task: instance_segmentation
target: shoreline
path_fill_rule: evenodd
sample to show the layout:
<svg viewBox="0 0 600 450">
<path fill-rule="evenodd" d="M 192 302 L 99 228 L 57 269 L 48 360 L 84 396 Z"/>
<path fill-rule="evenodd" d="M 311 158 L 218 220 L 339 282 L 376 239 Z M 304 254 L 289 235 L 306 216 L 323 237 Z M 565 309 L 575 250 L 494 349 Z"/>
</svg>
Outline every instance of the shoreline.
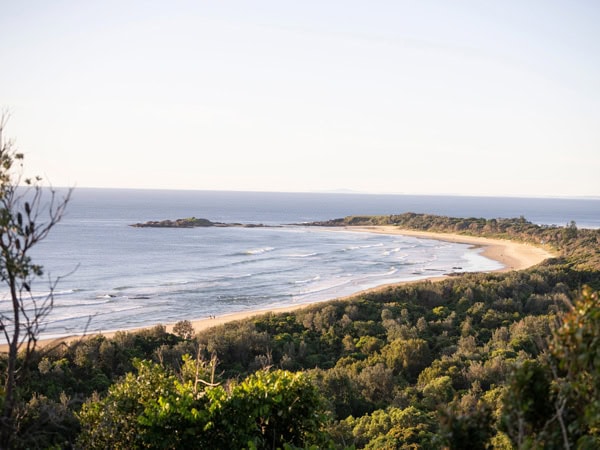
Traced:
<svg viewBox="0 0 600 450">
<path fill-rule="evenodd" d="M 506 240 L 454 234 L 408 230 L 389 225 L 383 226 L 352 226 L 323 228 L 331 232 L 345 231 L 400 235 L 447 242 L 468 244 L 474 247 L 482 247 L 481 255 L 501 263 L 503 268 L 487 272 L 507 272 L 515 270 L 522 270 L 540 263 L 554 255 L 545 249 L 528 244 Z M 320 303 L 336 300 L 343 300 L 369 292 L 374 292 L 396 286 L 428 281 L 439 281 L 449 278 L 445 275 L 382 285 L 357 292 L 353 294 L 321 301 L 248 311 L 242 311 L 209 318 L 193 319 L 186 319 L 191 322 L 195 332 L 201 331 L 231 322 L 271 313 L 291 312 Z M 56 338 L 40 339 L 36 346 L 41 347 L 52 344 L 67 343 L 93 336 L 100 335 L 110 338 L 120 331 L 127 332 L 134 332 L 153 327 L 149 325 L 130 329 L 102 332 L 85 335 L 73 335 Z M 175 323 L 163 324 L 170 333 Z M 7 352 L 7 346 L 3 343 L 0 347 L 0 352 Z"/>
<path fill-rule="evenodd" d="M 551 252 L 540 247 L 529 244 L 517 242 L 505 239 L 489 238 L 448 233 L 444 233 L 409 230 L 400 228 L 390 225 L 384 225 L 382 226 L 367 226 L 345 227 L 341 228 L 347 231 L 355 231 L 408 236 L 413 237 L 457 243 L 469 244 L 475 247 L 482 247 L 484 251 L 480 252 L 483 256 L 501 263 L 504 267 L 491 272 L 508 272 L 514 270 L 523 270 L 555 256 Z"/>
</svg>

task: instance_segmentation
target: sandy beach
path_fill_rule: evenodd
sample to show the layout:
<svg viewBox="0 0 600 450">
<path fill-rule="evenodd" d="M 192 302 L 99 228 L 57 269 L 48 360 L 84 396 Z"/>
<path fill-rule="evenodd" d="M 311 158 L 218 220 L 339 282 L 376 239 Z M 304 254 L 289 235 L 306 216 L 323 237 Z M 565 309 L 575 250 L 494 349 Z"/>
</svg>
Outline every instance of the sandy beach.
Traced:
<svg viewBox="0 0 600 450">
<path fill-rule="evenodd" d="M 504 272 L 515 270 L 522 270 L 537 264 L 545 260 L 554 256 L 554 255 L 545 249 L 528 244 L 501 239 L 495 239 L 454 234 L 426 232 L 402 229 L 392 226 L 368 226 L 364 227 L 346 227 L 345 230 L 354 231 L 361 231 L 375 233 L 394 234 L 459 243 L 469 244 L 483 248 L 482 255 L 490 259 L 500 262 L 505 267 L 497 271 Z"/>
<path fill-rule="evenodd" d="M 482 255 L 490 259 L 500 262 L 504 267 L 497 272 L 506 272 L 514 270 L 522 270 L 555 256 L 547 250 L 532 245 L 500 239 L 493 239 L 452 234 L 416 231 L 402 229 L 392 226 L 354 226 L 341 228 L 328 228 L 327 230 L 334 232 L 339 231 L 349 231 L 403 235 L 427 239 L 433 239 L 443 241 L 468 244 L 482 248 Z M 260 310 L 246 311 L 209 318 L 196 319 L 190 318 L 195 330 L 200 331 L 229 322 L 243 319 L 267 313 L 289 312 L 306 307 L 313 304 L 309 303 Z M 39 341 L 38 345 L 45 345 L 62 341 L 68 342 L 78 339 L 82 336 L 69 336 L 64 338 Z M 390 285 L 386 285 L 367 290 L 370 292 L 386 288 Z M 427 280 L 437 281 L 445 279 L 445 276 L 438 276 Z M 425 281 L 423 280 L 410 281 L 394 284 L 398 285 Z M 106 332 L 102 335 L 109 337 L 115 334 L 115 332 Z M 174 324 L 166 324 L 167 330 L 171 331 Z M 6 345 L 0 345 L 0 351 L 6 351 Z M 361 293 L 357 293 L 348 297 L 353 297 Z"/>
</svg>

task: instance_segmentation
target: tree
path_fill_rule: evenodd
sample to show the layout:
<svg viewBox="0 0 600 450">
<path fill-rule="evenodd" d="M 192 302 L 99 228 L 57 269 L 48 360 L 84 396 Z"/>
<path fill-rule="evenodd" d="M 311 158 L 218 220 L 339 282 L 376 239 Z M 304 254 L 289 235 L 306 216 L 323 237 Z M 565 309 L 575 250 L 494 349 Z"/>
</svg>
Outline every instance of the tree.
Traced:
<svg viewBox="0 0 600 450">
<path fill-rule="evenodd" d="M 586 286 L 569 311 L 562 315 L 559 326 L 550 339 L 550 352 L 537 361 L 526 361 L 516 369 L 509 383 L 504 399 L 503 426 L 517 448 L 557 448 L 598 449 L 600 443 L 600 299 L 597 292 Z"/>
<path fill-rule="evenodd" d="M 103 399 L 94 396 L 83 405 L 79 417 L 82 428 L 78 443 L 81 448 L 96 449 L 132 449 L 145 447 L 148 430 L 140 424 L 138 418 L 151 403 L 157 402 L 157 398 L 172 398 L 176 379 L 173 375 L 169 375 L 161 366 L 145 361 L 135 361 L 137 373 L 129 373 L 121 380 L 109 388 L 107 396 Z"/>
<path fill-rule="evenodd" d="M 286 444 L 291 444 L 292 448 L 305 448 L 309 445 L 321 445 L 327 447 L 328 437 L 322 432 L 327 419 L 323 409 L 324 400 L 319 392 L 308 376 L 301 372 L 296 373 L 280 370 L 271 371 L 260 370 L 249 376 L 239 384 L 233 387 L 227 396 L 222 387 L 206 390 L 211 403 L 210 409 L 213 428 L 206 427 L 212 435 L 210 440 L 213 444 L 212 448 L 242 448 L 251 443 L 259 449 L 282 448 Z"/>
<path fill-rule="evenodd" d="M 552 423 L 554 396 L 551 390 L 551 383 L 550 378 L 545 367 L 535 360 L 526 360 L 520 366 L 516 367 L 508 383 L 508 388 L 504 396 L 503 414 L 501 425 L 517 448 L 536 448 L 543 445 L 550 446 L 550 442 L 556 441 L 556 430 L 550 426 Z"/>
<path fill-rule="evenodd" d="M 173 327 L 173 333 L 178 336 L 185 340 L 189 340 L 193 338 L 194 334 L 193 324 L 188 320 L 177 321 Z"/>
<path fill-rule="evenodd" d="M 199 448 L 223 449 L 238 448 L 283 448 L 286 444 L 303 448 L 309 444 L 328 444 L 328 438 L 322 431 L 327 419 L 323 411 L 323 398 L 306 374 L 278 370 L 271 372 L 261 370 L 247 377 L 238 384 L 233 383 L 225 387 L 204 381 L 198 384 L 184 375 L 182 381 L 154 362 L 142 361 L 137 363 L 138 374 L 131 373 L 111 387 L 105 399 L 93 398 L 84 404 L 79 415 L 82 428 L 78 443 L 80 447 L 90 449 L 125 449 L 148 448 L 178 449 Z M 193 369 L 196 361 L 186 356 L 183 363 Z M 208 371 L 191 378 L 211 376 Z"/>
<path fill-rule="evenodd" d="M 420 372 L 431 363 L 431 353 L 427 341 L 420 339 L 396 339 L 381 350 L 381 353 L 386 363 L 387 367 L 392 368 L 396 373 L 400 373 L 405 376 L 408 381 L 415 382 Z"/>
<path fill-rule="evenodd" d="M 50 313 L 53 307 L 54 289 L 58 280 L 50 281 L 50 288 L 48 294 L 40 298 L 32 294 L 32 282 L 43 275 L 43 267 L 34 263 L 30 255 L 32 248 L 45 238 L 51 230 L 62 218 L 71 194 L 70 189 L 63 198 L 59 199 L 56 191 L 50 188 L 48 193 L 41 187 L 41 178 L 24 178 L 23 173 L 23 154 L 16 151 L 13 140 L 5 140 L 3 133 L 8 119 L 7 113 L 0 116 L 0 280 L 8 289 L 7 306 L 0 311 L 0 330 L 4 336 L 8 349 L 4 384 L 3 401 L 0 419 L 0 446 L 7 447 L 13 428 L 13 412 L 16 400 L 15 393 L 18 371 L 18 358 L 20 350 L 24 349 L 24 359 L 25 363 L 36 345 L 43 321 Z"/>
<path fill-rule="evenodd" d="M 449 449 L 487 449 L 489 441 L 494 434 L 493 419 L 490 407 L 483 402 L 474 402 L 470 405 L 463 405 L 451 404 L 449 408 L 441 412 L 440 419 L 440 441 Z"/>
<path fill-rule="evenodd" d="M 558 364 L 559 371 L 555 371 L 555 382 L 558 388 L 556 407 L 556 416 L 561 428 L 565 447 L 574 442 L 577 448 L 597 448 L 600 444 L 600 298 L 599 293 L 586 285 L 570 310 L 562 318 L 562 324 L 556 331 L 551 346 L 552 353 Z"/>
</svg>

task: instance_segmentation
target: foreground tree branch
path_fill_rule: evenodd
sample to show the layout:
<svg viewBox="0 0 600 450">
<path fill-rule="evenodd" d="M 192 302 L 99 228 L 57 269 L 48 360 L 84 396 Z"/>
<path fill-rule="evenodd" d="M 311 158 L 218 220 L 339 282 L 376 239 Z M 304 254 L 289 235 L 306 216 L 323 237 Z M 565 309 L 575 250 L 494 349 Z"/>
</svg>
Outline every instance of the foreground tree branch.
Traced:
<svg viewBox="0 0 600 450">
<path fill-rule="evenodd" d="M 15 389 L 18 376 L 19 353 L 23 350 L 23 364 L 25 365 L 36 345 L 45 319 L 52 311 L 54 304 L 54 291 L 59 279 L 49 281 L 48 292 L 42 296 L 32 295 L 32 283 L 43 276 L 43 267 L 34 263 L 30 255 L 31 249 L 48 236 L 49 232 L 62 218 L 71 195 L 71 189 L 61 199 L 55 189 L 42 189 L 41 178 L 23 178 L 23 154 L 16 151 L 13 141 L 5 139 L 4 132 L 8 117 L 7 113 L 0 116 L 0 280 L 7 288 L 0 300 L 0 327 L 8 348 L 7 366 L 4 376 L 4 395 L 0 421 L 0 448 L 6 448 L 13 430 L 13 414 L 16 398 Z"/>
</svg>

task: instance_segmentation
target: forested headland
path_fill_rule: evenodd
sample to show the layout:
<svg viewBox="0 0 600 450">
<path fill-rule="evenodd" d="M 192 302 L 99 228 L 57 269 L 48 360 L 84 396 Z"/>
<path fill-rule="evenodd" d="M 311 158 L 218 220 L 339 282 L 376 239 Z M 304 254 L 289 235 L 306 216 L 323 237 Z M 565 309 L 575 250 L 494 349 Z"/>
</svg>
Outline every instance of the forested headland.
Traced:
<svg viewBox="0 0 600 450">
<path fill-rule="evenodd" d="M 435 282 L 416 282 L 360 294 L 348 299 L 319 303 L 294 312 L 262 315 L 195 333 L 189 321 L 178 322 L 170 334 L 163 325 L 136 332 L 118 332 L 114 337 L 92 336 L 73 342 L 40 347 L 26 360 L 20 360 L 18 391 L 11 448 L 213 448 L 379 448 L 444 449 L 600 448 L 600 231 L 579 228 L 573 223 L 566 226 L 539 226 L 522 219 L 452 218 L 408 213 L 400 215 L 344 218 L 313 226 L 391 225 L 407 229 L 457 233 L 516 240 L 552 248 L 557 256 L 527 270 L 502 273 L 466 273 Z"/>
</svg>

